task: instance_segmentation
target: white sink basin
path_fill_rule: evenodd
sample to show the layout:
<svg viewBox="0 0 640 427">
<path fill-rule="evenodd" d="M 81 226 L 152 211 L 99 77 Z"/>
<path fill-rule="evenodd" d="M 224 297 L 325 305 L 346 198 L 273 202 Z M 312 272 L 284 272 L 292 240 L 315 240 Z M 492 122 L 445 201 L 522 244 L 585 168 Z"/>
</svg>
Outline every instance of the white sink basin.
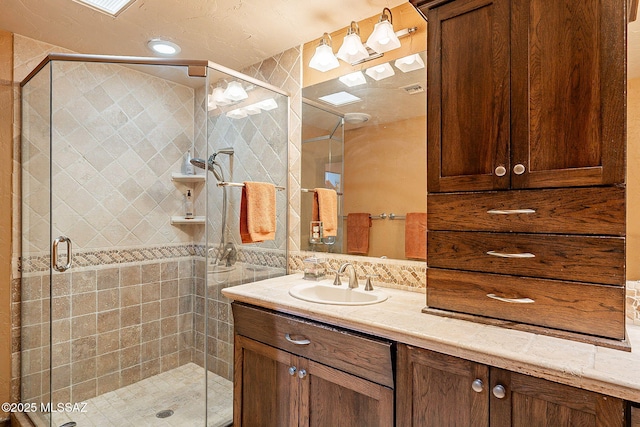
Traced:
<svg viewBox="0 0 640 427">
<path fill-rule="evenodd" d="M 386 294 L 380 290 L 366 291 L 361 287 L 354 289 L 350 289 L 347 285 L 335 286 L 330 282 L 311 282 L 301 284 L 294 286 L 289 290 L 289 294 L 294 297 L 303 300 L 316 303 L 338 305 L 364 305 L 380 303 L 384 301 L 388 298 Z"/>
</svg>

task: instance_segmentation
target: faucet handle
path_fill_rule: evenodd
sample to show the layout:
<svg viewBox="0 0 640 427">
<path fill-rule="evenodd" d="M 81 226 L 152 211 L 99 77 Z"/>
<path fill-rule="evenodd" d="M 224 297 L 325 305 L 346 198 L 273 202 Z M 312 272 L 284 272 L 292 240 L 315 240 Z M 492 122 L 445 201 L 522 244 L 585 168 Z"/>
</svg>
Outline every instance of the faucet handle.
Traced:
<svg viewBox="0 0 640 427">
<path fill-rule="evenodd" d="M 330 271 L 334 273 L 335 273 L 335 277 L 333 283 L 334 286 L 340 286 L 342 285 L 341 278 L 340 280 L 341 275 L 339 271 L 331 269 Z"/>
<path fill-rule="evenodd" d="M 378 277 L 378 275 L 374 274 L 367 274 L 366 277 L 366 281 L 364 289 L 366 291 L 373 291 L 374 289 L 372 283 L 372 279 Z"/>
</svg>

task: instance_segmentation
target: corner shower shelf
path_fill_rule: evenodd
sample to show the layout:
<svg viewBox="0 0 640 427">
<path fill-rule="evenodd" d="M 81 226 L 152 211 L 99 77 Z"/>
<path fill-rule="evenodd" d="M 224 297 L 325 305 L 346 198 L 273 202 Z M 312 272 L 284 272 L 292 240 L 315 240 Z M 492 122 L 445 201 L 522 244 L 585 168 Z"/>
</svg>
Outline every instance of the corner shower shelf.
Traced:
<svg viewBox="0 0 640 427">
<path fill-rule="evenodd" d="M 183 216 L 172 216 L 171 219 L 171 224 L 174 225 L 196 225 L 205 224 L 205 216 L 196 216 L 193 218 L 189 219 Z"/>
<path fill-rule="evenodd" d="M 205 175 L 203 174 L 190 174 L 188 175 L 180 173 L 174 173 L 176 172 L 172 173 L 172 180 L 178 182 L 204 182 L 205 180 Z"/>
</svg>

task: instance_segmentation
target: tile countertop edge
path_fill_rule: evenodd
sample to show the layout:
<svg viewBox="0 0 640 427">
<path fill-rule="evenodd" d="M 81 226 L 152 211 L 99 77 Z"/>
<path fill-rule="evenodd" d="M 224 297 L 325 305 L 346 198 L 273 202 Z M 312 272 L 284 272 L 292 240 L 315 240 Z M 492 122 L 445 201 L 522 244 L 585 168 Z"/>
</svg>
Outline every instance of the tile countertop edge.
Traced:
<svg viewBox="0 0 640 427">
<path fill-rule="evenodd" d="M 410 345 L 533 376 L 636 402 L 640 401 L 640 349 L 640 326 L 627 325 L 633 352 L 627 352 L 597 347 L 593 345 L 504 328 L 426 314 L 420 311 L 424 306 L 424 293 L 384 288 L 389 297 L 387 301 L 374 305 L 352 306 L 327 305 L 302 301 L 290 296 L 288 290 L 295 284 L 306 283 L 298 273 L 226 288 L 221 291 L 229 299 L 354 330 Z"/>
</svg>

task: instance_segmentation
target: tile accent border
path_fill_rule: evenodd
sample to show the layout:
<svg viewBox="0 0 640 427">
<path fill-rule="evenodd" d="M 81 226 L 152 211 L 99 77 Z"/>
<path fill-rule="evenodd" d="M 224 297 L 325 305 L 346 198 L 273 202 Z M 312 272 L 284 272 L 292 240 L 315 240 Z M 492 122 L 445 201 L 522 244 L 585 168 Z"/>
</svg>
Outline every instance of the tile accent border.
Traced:
<svg viewBox="0 0 640 427">
<path fill-rule="evenodd" d="M 161 260 L 193 256 L 204 258 L 207 251 L 205 245 L 186 244 L 136 248 L 127 248 L 107 250 L 95 250 L 74 252 L 72 265 L 76 268 Z M 284 251 L 270 249 L 238 247 L 238 260 L 248 263 L 281 268 L 286 268 L 286 257 Z M 40 254 L 19 259 L 19 268 L 22 273 L 48 272 L 50 265 L 50 254 Z"/>
<path fill-rule="evenodd" d="M 327 269 L 337 270 L 342 263 L 349 262 L 353 264 L 355 268 L 359 279 L 364 280 L 368 274 L 377 275 L 374 280 L 374 286 L 377 282 L 381 287 L 387 287 L 418 292 L 425 292 L 426 286 L 426 262 L 374 258 L 349 255 L 320 253 L 305 251 L 298 252 L 291 252 L 289 258 L 289 269 L 290 273 L 303 272 L 304 269 L 303 260 L 307 258 L 315 256 L 326 259 L 327 263 Z"/>
</svg>

